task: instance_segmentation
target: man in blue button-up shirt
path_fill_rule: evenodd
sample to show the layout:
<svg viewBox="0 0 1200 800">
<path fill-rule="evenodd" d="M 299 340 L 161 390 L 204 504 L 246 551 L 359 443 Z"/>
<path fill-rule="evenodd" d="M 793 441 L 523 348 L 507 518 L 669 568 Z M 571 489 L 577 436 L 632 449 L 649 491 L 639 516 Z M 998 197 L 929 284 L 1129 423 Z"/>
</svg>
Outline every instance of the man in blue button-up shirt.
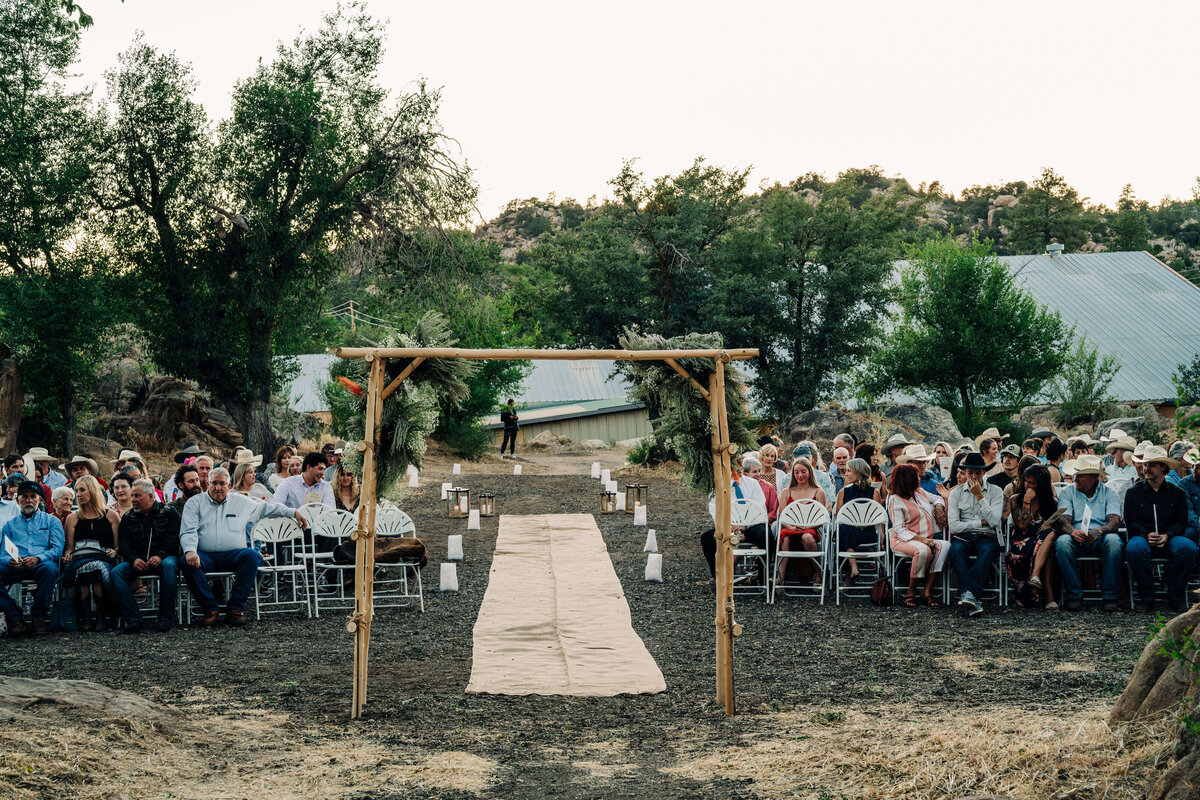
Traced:
<svg viewBox="0 0 1200 800">
<path fill-rule="evenodd" d="M 49 629 L 50 604 L 59 573 L 58 562 L 62 555 L 65 539 L 63 527 L 58 518 L 41 510 L 42 492 L 37 484 L 27 481 L 18 488 L 19 514 L 8 521 L 0 531 L 5 552 L 0 561 L 0 608 L 6 616 L 10 632 L 14 634 L 25 633 L 26 626 L 21 609 L 8 593 L 9 586 L 24 580 L 36 580 L 36 588 L 32 610 L 34 631 L 40 633 Z M 9 543 L 15 546 L 17 553 L 15 559 L 10 551 Z"/>
</svg>

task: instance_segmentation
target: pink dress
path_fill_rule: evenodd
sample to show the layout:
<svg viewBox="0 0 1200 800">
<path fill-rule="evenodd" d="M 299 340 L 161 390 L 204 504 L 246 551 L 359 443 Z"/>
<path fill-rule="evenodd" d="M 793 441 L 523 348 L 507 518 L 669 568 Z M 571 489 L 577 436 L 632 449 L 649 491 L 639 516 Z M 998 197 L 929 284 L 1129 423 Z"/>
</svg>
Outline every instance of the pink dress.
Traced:
<svg viewBox="0 0 1200 800">
<path fill-rule="evenodd" d="M 931 558 L 933 559 L 933 572 L 940 572 L 948 552 L 946 541 L 931 538 L 937 531 L 933 515 L 933 506 L 927 498 L 923 490 L 918 489 L 914 498 L 904 498 L 894 494 L 888 496 L 887 505 L 890 521 L 889 540 L 892 551 L 913 558 L 913 574 L 918 578 L 924 578 Z M 928 538 L 932 541 L 932 546 L 915 540 L 918 536 Z"/>
</svg>

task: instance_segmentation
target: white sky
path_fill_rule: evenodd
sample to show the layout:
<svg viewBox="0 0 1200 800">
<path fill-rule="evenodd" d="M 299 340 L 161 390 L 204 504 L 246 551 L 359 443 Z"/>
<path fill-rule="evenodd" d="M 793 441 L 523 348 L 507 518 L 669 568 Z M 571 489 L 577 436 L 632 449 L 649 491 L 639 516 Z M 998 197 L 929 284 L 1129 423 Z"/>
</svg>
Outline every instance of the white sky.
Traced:
<svg viewBox="0 0 1200 800">
<path fill-rule="evenodd" d="M 936 180 L 956 192 L 969 185 L 1032 178 L 1051 165 L 1084 195 L 1111 206 L 1127 181 L 1144 200 L 1189 196 L 1199 170 L 1196 33 L 1200 28 L 1200 3 L 1050 0 L 1001 2 L 723 2 L 492 2 L 453 0 L 429 3 L 373 1 L 369 11 L 390 21 L 383 82 L 399 92 L 421 76 L 445 91 L 441 118 L 448 133 L 458 139 L 481 184 L 480 212 L 490 219 L 512 198 L 605 196 L 623 158 L 637 157 L 647 178 L 678 171 L 699 155 L 724 167 L 754 166 L 751 184 L 874 164 L 913 183 Z M 140 28 L 150 43 L 191 63 L 199 83 L 198 97 L 213 119 L 227 114 L 231 86 L 303 27 L 313 28 L 337 0 L 80 0 L 97 24 L 84 33 L 79 72 L 103 92 L 103 74 Z"/>
</svg>

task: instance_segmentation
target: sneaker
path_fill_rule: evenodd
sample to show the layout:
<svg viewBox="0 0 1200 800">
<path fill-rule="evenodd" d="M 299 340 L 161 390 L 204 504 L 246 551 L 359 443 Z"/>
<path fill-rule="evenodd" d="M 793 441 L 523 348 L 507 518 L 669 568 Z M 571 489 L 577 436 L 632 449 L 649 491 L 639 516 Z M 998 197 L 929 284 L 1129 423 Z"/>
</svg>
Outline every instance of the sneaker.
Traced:
<svg viewBox="0 0 1200 800">
<path fill-rule="evenodd" d="M 982 614 L 984 610 L 982 603 L 975 601 L 973 607 L 969 613 L 969 616 L 974 617 Z"/>
<path fill-rule="evenodd" d="M 972 592 L 967 591 L 962 593 L 958 602 L 959 606 L 977 606 L 979 605 Z"/>
<path fill-rule="evenodd" d="M 1082 600 L 1079 598 L 1066 599 L 1065 604 L 1066 610 L 1072 612 L 1078 612 L 1082 610 Z"/>
<path fill-rule="evenodd" d="M 1103 600 L 1101 607 L 1102 611 L 1108 613 L 1116 612 L 1118 609 L 1118 605 L 1116 601 L 1110 600 Z"/>
</svg>

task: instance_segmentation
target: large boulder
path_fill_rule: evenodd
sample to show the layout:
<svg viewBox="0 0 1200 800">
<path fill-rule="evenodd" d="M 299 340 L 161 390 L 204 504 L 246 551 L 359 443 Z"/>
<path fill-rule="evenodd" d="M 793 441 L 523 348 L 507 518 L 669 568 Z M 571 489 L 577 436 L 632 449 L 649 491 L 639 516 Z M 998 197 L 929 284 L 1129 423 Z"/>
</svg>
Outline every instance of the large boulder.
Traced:
<svg viewBox="0 0 1200 800">
<path fill-rule="evenodd" d="M 120 441 L 126 446 L 149 450 L 170 451 L 186 441 L 195 441 L 203 448 L 229 451 L 243 442 L 243 436 L 236 428 L 233 419 L 227 413 L 209 407 L 206 397 L 194 384 L 161 375 L 149 379 L 143 402 L 126 414 L 116 414 L 99 418 L 95 424 L 95 433 Z"/>
<path fill-rule="evenodd" d="M 903 428 L 910 438 L 916 438 L 931 446 L 938 441 L 945 441 L 954 446 L 969 440 L 960 432 L 951 413 L 943 408 L 926 404 L 894 406 L 886 409 L 886 421 L 897 423 L 896 430 L 885 431 L 885 437 Z"/>
<path fill-rule="evenodd" d="M 788 445 L 806 439 L 815 442 L 824 452 L 830 449 L 834 436 L 848 431 L 859 441 L 882 441 L 898 432 L 904 433 L 908 439 L 925 443 L 930 447 L 937 441 L 945 441 L 955 445 L 968 440 L 959 431 L 951 414 L 940 407 L 924 404 L 885 406 L 872 413 L 848 410 L 832 402 L 826 406 L 799 413 L 782 425 L 780 431 Z"/>
<path fill-rule="evenodd" d="M 787 421 L 781 428 L 786 443 L 790 444 L 807 439 L 818 443 L 829 442 L 839 433 L 850 432 L 858 439 L 862 438 L 859 432 L 864 429 L 859 416 L 853 415 L 839 404 L 831 404 L 799 413 Z"/>
<path fill-rule="evenodd" d="M 106 410 L 118 414 L 127 414 L 139 405 L 147 390 L 148 380 L 138 361 L 130 357 L 125 357 L 102 366 L 96 383 L 93 388 L 93 400 Z"/>
<path fill-rule="evenodd" d="M 1141 434 L 1146 425 L 1146 416 L 1126 417 L 1105 420 L 1096 425 L 1095 438 L 1106 436 L 1114 428 L 1122 430 L 1128 435 L 1137 440 L 1142 438 Z"/>
<path fill-rule="evenodd" d="M 132 693 L 81 680 L 35 679 L 0 675 L 0 719 L 16 720 L 26 717 L 29 710 L 36 714 L 47 708 L 83 713 L 90 717 L 145 721 L 155 723 L 161 723 L 180 717 L 177 711 Z"/>
</svg>

